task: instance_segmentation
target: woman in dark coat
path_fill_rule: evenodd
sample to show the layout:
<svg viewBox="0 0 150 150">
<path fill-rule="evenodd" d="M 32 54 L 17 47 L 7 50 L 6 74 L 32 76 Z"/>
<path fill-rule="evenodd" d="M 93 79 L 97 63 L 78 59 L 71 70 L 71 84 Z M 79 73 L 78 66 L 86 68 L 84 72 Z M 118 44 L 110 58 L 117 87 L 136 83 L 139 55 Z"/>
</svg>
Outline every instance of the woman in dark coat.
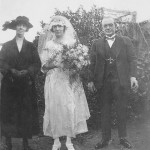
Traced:
<svg viewBox="0 0 150 150">
<path fill-rule="evenodd" d="M 16 35 L 14 39 L 3 44 L 3 46 L 0 52 L 0 70 L 3 75 L 1 91 L 2 105 L 2 135 L 6 136 L 6 141 L 7 149 L 12 150 L 11 137 L 23 138 L 23 149 L 28 150 L 32 149 L 28 145 L 28 139 L 33 137 L 32 135 L 38 134 L 38 114 L 36 97 L 35 84 L 34 80 L 37 73 L 40 69 L 41 63 L 36 49 L 31 42 L 27 41 L 24 37 L 25 32 L 29 30 L 32 26 L 27 17 L 23 16 L 16 17 L 16 19 L 9 23 L 8 22 L 4 24 L 4 30 L 9 29 L 16 30 Z"/>
</svg>

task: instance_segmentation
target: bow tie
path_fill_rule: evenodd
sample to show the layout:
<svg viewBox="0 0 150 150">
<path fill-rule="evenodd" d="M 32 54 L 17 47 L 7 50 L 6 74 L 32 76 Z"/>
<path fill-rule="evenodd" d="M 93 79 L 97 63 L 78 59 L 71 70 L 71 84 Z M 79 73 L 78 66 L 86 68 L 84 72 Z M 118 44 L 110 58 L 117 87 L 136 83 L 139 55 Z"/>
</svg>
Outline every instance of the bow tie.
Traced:
<svg viewBox="0 0 150 150">
<path fill-rule="evenodd" d="M 115 35 L 114 35 L 110 37 L 108 36 L 106 36 L 106 40 L 109 40 L 114 41 L 115 39 Z"/>
</svg>

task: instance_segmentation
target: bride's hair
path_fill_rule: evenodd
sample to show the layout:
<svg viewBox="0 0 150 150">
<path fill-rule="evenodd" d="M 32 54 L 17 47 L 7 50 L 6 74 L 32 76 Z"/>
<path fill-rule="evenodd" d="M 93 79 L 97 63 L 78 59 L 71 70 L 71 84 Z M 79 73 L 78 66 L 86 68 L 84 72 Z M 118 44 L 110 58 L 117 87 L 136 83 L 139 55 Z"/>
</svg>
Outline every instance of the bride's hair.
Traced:
<svg viewBox="0 0 150 150">
<path fill-rule="evenodd" d="M 53 32 L 53 27 L 59 25 L 59 26 L 63 26 L 64 28 L 64 33 L 66 29 L 66 27 L 65 23 L 59 16 L 58 18 L 57 16 L 53 18 L 50 23 L 52 25 L 48 28 L 50 28 L 51 32 Z"/>
</svg>

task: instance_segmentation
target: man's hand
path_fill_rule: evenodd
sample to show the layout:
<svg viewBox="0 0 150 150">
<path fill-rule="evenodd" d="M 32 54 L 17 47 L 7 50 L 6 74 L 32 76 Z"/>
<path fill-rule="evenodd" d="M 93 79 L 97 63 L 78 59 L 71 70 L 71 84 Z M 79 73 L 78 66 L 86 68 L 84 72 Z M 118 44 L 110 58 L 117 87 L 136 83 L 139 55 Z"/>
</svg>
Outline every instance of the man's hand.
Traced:
<svg viewBox="0 0 150 150">
<path fill-rule="evenodd" d="M 137 91 L 138 87 L 138 82 L 135 77 L 131 77 L 130 79 L 131 83 L 131 88 L 133 91 Z"/>
<path fill-rule="evenodd" d="M 97 91 L 96 90 L 96 89 L 93 82 L 89 82 L 88 85 L 88 89 L 93 92 Z"/>
</svg>

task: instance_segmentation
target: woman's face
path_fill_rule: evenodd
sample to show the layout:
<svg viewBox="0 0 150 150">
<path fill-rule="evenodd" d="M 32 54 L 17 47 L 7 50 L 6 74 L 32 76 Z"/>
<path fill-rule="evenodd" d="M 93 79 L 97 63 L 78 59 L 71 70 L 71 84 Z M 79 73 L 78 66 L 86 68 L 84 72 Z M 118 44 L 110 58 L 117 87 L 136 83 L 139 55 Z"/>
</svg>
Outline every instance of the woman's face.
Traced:
<svg viewBox="0 0 150 150">
<path fill-rule="evenodd" d="M 64 32 L 64 26 L 60 25 L 54 25 L 53 28 L 53 32 L 54 32 L 56 37 L 59 38 L 63 36 Z"/>
<path fill-rule="evenodd" d="M 22 37 L 24 36 L 24 34 L 27 30 L 27 26 L 23 24 L 18 24 L 16 27 L 16 32 L 17 36 Z"/>
</svg>

